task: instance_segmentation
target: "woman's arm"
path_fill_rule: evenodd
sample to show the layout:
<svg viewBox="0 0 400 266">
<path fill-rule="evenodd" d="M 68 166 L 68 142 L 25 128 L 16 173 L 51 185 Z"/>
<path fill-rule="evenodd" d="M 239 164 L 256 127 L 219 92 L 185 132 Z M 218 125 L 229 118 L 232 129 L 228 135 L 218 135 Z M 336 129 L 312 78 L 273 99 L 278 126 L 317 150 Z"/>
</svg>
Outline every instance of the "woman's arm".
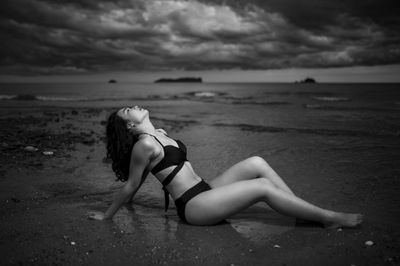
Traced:
<svg viewBox="0 0 400 266">
<path fill-rule="evenodd" d="M 143 184 L 147 177 L 150 171 L 149 171 L 147 167 L 143 173 L 142 176 L 139 186 L 135 189 L 131 195 L 129 195 L 125 201 L 125 203 L 131 203 L 133 200 L 133 198 L 136 193 L 140 188 L 142 184 Z"/>
<path fill-rule="evenodd" d="M 129 176 L 127 183 L 123 186 L 121 190 L 117 192 L 114 199 L 112 204 L 104 214 L 100 212 L 89 212 L 89 218 L 99 220 L 107 219 L 111 219 L 128 198 L 133 196 L 137 191 L 143 182 L 148 173 L 146 169 L 154 153 L 153 143 L 145 139 L 135 144 L 132 151 L 130 167 Z"/>
</svg>

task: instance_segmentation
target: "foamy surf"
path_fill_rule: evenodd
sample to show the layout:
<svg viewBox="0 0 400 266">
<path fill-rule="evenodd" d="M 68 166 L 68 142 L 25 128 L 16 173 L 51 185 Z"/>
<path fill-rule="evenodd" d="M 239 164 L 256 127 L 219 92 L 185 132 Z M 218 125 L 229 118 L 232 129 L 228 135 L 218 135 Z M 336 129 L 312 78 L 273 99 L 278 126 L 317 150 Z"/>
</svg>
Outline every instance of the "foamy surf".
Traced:
<svg viewBox="0 0 400 266">
<path fill-rule="evenodd" d="M 213 92 L 204 91 L 202 92 L 198 92 L 194 93 L 194 96 L 197 97 L 207 97 L 205 98 L 213 97 L 217 96 L 217 93 Z"/>
</svg>

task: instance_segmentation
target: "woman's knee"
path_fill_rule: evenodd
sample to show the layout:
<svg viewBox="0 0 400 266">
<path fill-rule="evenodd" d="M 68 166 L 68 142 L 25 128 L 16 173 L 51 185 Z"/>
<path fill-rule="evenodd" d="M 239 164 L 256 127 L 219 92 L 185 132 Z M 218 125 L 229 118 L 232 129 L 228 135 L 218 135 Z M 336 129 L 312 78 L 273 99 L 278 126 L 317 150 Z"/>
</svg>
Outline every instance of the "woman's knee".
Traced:
<svg viewBox="0 0 400 266">
<path fill-rule="evenodd" d="M 264 190 L 269 190 L 277 188 L 275 186 L 269 179 L 265 178 L 256 178 L 258 179 L 254 179 L 255 183 L 255 185 L 259 188 L 264 192 L 266 191 Z"/>
<path fill-rule="evenodd" d="M 251 164 L 253 168 L 257 169 L 261 169 L 263 170 L 267 168 L 269 169 L 270 167 L 269 165 L 262 157 L 258 156 L 253 156 L 248 159 L 250 164 Z"/>
</svg>

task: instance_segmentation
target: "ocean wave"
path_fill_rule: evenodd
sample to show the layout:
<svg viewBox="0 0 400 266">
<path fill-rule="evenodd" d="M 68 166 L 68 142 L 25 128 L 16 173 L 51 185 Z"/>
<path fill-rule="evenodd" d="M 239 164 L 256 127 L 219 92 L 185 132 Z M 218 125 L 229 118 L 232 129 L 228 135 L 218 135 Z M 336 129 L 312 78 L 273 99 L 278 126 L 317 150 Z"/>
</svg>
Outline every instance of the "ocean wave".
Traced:
<svg viewBox="0 0 400 266">
<path fill-rule="evenodd" d="M 318 104 L 305 104 L 304 107 L 308 109 L 325 109 L 328 107 Z"/>
<path fill-rule="evenodd" d="M 275 95 L 282 96 L 298 96 L 307 97 L 311 96 L 320 97 L 329 97 L 333 95 L 333 93 L 331 92 L 320 92 L 302 91 L 277 91 L 273 92 L 269 91 L 264 93 L 266 94 L 265 95 L 271 96 Z"/>
<path fill-rule="evenodd" d="M 9 100 L 13 99 L 16 95 L 0 95 L 0 100 Z"/>
<path fill-rule="evenodd" d="M 202 91 L 195 91 L 191 92 L 187 92 L 179 94 L 175 94 L 159 95 L 160 94 L 152 95 L 148 96 L 145 100 L 185 100 L 202 101 L 206 101 L 208 102 L 213 101 L 217 101 L 227 98 L 225 99 L 229 98 L 225 96 L 228 94 L 224 92 Z"/>
<path fill-rule="evenodd" d="M 196 97 L 213 97 L 217 96 L 217 94 L 213 92 L 209 92 L 205 91 L 203 92 L 197 92 L 193 94 Z"/>
<path fill-rule="evenodd" d="M 245 104 L 252 105 L 262 105 L 266 106 L 277 105 L 286 105 L 291 103 L 284 101 L 253 101 L 241 100 L 239 101 L 232 101 L 231 104 L 236 104 L 241 105 Z"/>
<path fill-rule="evenodd" d="M 244 131 L 260 132 L 279 133 L 293 133 L 310 134 L 330 136 L 338 136 L 361 137 L 398 137 L 398 132 L 389 132 L 391 131 L 383 132 L 378 132 L 366 131 L 333 129 L 313 128 L 300 128 L 282 127 L 278 127 L 258 125 L 247 124 L 239 123 L 241 124 L 219 123 L 214 123 L 213 126 L 222 127 L 230 127 L 237 128 Z"/>
<path fill-rule="evenodd" d="M 28 94 L 19 94 L 17 95 L 0 95 L 0 100 L 12 100 L 31 101 L 81 101 L 88 100 L 88 98 L 80 97 L 65 97 L 51 96 L 47 96 Z"/>
<path fill-rule="evenodd" d="M 191 92 L 179 94 L 164 94 L 166 95 L 158 94 L 150 95 L 139 97 L 91 97 L 65 96 L 55 96 L 27 94 L 5 95 L 0 95 L 0 100 L 10 100 L 33 101 L 120 101 L 124 100 L 141 101 L 152 101 L 175 100 L 183 100 L 206 101 L 212 101 L 222 99 L 218 97 L 227 94 L 225 93 L 214 92 L 208 91 L 198 91 L 196 92 Z"/>
<path fill-rule="evenodd" d="M 261 105 L 268 106 L 281 105 L 285 105 L 290 104 L 290 102 L 284 101 L 263 101 L 260 97 L 250 96 L 232 96 L 225 92 L 205 91 L 195 91 L 193 92 L 188 92 L 180 94 L 168 95 L 154 95 L 148 96 L 147 100 L 184 100 L 204 102 L 213 103 L 223 104 L 246 105 Z"/>
<path fill-rule="evenodd" d="M 29 94 L 20 94 L 18 95 L 0 95 L 0 100 L 38 100 L 37 97 L 37 96 Z"/>
<path fill-rule="evenodd" d="M 400 112 L 400 109 L 396 108 L 392 108 L 374 107 L 357 106 L 341 107 L 333 106 L 318 104 L 304 104 L 303 107 L 307 109 L 313 109 L 331 111 L 336 111 L 365 112 Z"/>
<path fill-rule="evenodd" d="M 348 101 L 351 99 L 347 97 L 342 97 L 326 96 L 311 96 L 312 99 L 320 101 L 335 102 L 344 101 Z"/>
<path fill-rule="evenodd" d="M 37 99 L 41 101 L 85 101 L 90 99 L 83 97 L 65 97 L 47 96 L 37 96 Z"/>
<path fill-rule="evenodd" d="M 211 98 L 215 97 L 222 96 L 226 95 L 228 93 L 222 92 L 204 91 L 196 91 L 192 92 L 185 93 L 182 95 L 192 96 L 198 98 Z"/>
<path fill-rule="evenodd" d="M 95 97 L 91 96 L 87 97 L 58 95 L 43 95 L 27 94 L 5 95 L 0 95 L 0 100 L 35 101 L 85 101 L 99 101 L 103 102 L 108 101 L 123 101 L 127 100 L 134 101 L 179 101 L 183 100 L 204 102 L 234 104 L 244 104 L 267 105 L 274 105 L 287 104 L 287 102 L 272 101 L 268 102 L 261 101 L 257 98 L 250 96 L 243 97 L 239 96 L 232 96 L 225 92 L 212 91 L 208 91 L 197 91 L 185 92 L 177 94 L 154 94 L 139 96 L 112 97 L 108 96 L 97 96 Z"/>
</svg>

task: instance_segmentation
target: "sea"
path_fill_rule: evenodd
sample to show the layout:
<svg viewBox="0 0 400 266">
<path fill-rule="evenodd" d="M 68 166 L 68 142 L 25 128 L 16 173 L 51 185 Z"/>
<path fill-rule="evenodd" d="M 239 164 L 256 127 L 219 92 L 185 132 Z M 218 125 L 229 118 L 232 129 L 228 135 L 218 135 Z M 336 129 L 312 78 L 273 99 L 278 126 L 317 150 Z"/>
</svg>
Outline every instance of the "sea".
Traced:
<svg viewBox="0 0 400 266">
<path fill-rule="evenodd" d="M 187 103 L 195 105 L 199 103 L 208 104 L 208 108 L 214 109 L 213 119 L 219 123 L 248 125 L 255 130 L 288 131 L 303 133 L 338 134 L 353 135 L 400 136 L 400 84 L 353 84 L 327 83 L 305 84 L 272 83 L 121 83 L 0 83 L 0 106 L 64 106 L 99 107 L 133 105 L 144 103 L 150 106 L 159 107 L 166 103 Z M 189 115 L 192 109 L 184 110 L 183 115 Z"/>
</svg>

